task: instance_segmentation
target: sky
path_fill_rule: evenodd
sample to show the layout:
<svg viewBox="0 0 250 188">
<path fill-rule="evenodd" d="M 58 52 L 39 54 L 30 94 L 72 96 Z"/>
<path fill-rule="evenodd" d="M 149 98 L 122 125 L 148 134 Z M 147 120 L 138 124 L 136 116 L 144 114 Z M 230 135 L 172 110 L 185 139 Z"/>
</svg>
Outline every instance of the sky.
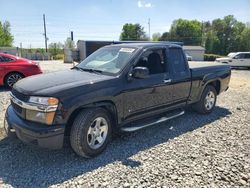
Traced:
<svg viewBox="0 0 250 188">
<path fill-rule="evenodd" d="M 149 33 L 148 21 L 150 17 L 150 34 L 157 32 L 163 33 L 169 30 L 173 20 L 180 18 L 187 19 L 195 19 L 201 21 L 211 21 L 217 18 L 222 18 L 227 15 L 231 14 L 235 16 L 237 20 L 244 22 L 250 22 L 250 0 L 160 0 L 71 0 L 5 0 L 0 0 L 0 21 L 8 20 L 11 25 L 11 31 L 14 36 L 14 46 L 20 46 L 21 42 L 23 47 L 28 48 L 44 47 L 43 13 L 45 14 L 47 31 L 48 43 L 57 42 L 64 42 L 70 35 L 70 31 L 74 31 L 74 41 L 81 40 L 118 40 L 122 30 L 122 26 L 126 23 L 138 23 L 142 25 L 146 33 Z"/>
</svg>

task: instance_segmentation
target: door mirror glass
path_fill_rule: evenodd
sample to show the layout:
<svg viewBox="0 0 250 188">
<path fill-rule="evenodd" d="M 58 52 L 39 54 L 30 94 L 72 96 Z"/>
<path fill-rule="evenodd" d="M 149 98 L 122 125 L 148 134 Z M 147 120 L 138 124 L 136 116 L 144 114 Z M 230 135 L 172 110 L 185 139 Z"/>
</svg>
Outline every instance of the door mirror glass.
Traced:
<svg viewBox="0 0 250 188">
<path fill-rule="evenodd" d="M 132 77 L 136 78 L 141 79 L 147 78 L 149 75 L 149 69 L 146 67 L 135 67 L 132 72 Z"/>
</svg>

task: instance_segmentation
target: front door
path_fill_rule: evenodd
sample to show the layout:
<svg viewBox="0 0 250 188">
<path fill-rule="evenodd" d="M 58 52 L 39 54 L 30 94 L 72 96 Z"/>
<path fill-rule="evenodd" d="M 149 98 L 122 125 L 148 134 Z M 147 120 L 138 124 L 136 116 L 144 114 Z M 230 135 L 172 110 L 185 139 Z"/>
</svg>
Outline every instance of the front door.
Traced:
<svg viewBox="0 0 250 188">
<path fill-rule="evenodd" d="M 149 111 L 151 112 L 156 111 L 171 103 L 172 101 L 172 92 L 173 88 L 171 84 L 168 80 L 170 80 L 170 76 L 166 62 L 165 48 L 155 48 L 153 49 L 149 49 L 143 53 L 141 57 L 137 63 L 136 63 L 135 67 L 147 67 L 149 70 L 149 77 L 144 79 L 134 79 L 130 82 L 126 84 L 126 88 L 124 94 L 124 119 L 128 119 L 134 117 L 139 116 Z"/>
</svg>

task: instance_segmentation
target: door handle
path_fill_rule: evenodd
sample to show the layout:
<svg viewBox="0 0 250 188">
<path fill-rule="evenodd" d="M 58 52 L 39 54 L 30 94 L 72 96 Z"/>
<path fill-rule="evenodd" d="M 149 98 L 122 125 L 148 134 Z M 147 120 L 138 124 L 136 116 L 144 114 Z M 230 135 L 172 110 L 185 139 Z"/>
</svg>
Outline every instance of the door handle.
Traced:
<svg viewBox="0 0 250 188">
<path fill-rule="evenodd" d="M 173 81 L 170 79 L 166 79 L 168 80 L 163 80 L 164 83 L 171 83 Z"/>
</svg>

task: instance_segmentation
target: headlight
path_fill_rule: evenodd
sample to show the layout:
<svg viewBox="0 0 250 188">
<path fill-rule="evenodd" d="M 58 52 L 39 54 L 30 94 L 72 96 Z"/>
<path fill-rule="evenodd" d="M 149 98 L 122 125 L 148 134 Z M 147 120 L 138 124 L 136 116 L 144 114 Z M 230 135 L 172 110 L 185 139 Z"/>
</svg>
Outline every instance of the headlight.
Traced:
<svg viewBox="0 0 250 188">
<path fill-rule="evenodd" d="M 33 103 L 41 105 L 46 105 L 48 106 L 53 105 L 57 105 L 59 101 L 58 100 L 58 99 L 51 97 L 39 97 L 31 96 L 29 100 L 30 103 Z"/>
<path fill-rule="evenodd" d="M 29 104 L 32 104 L 32 108 L 26 108 L 26 119 L 32 121 L 36 122 L 43 123 L 50 125 L 53 123 L 54 118 L 56 109 L 57 109 L 59 101 L 57 98 L 49 97 L 41 97 L 31 96 L 29 100 Z"/>
<path fill-rule="evenodd" d="M 53 122 L 55 114 L 55 112 L 43 112 L 31 110 L 26 110 L 26 119 L 32 121 L 41 123 L 51 125 Z"/>
</svg>

